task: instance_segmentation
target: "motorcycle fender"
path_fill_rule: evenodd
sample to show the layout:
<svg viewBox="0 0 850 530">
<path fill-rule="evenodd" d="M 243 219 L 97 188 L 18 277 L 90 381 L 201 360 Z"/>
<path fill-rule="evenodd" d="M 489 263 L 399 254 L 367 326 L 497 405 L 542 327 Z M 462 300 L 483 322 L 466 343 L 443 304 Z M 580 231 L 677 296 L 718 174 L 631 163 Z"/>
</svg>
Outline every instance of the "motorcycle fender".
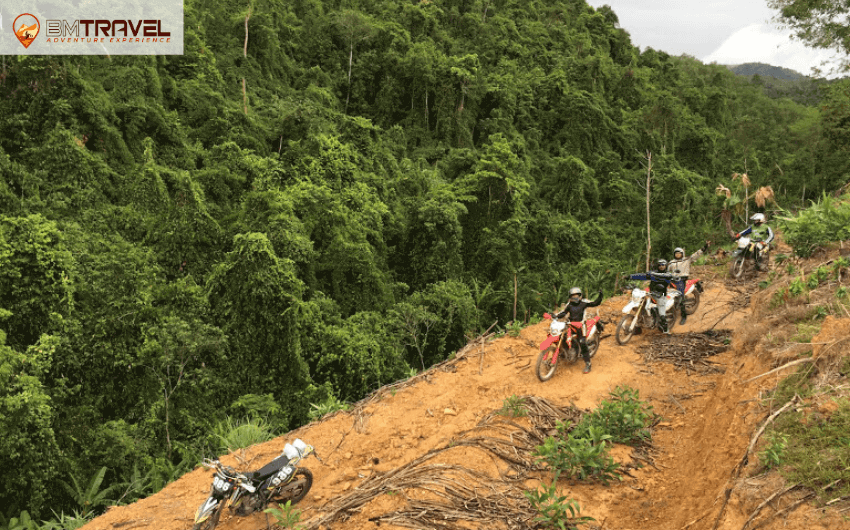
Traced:
<svg viewBox="0 0 850 530">
<path fill-rule="evenodd" d="M 636 306 L 636 304 L 632 302 L 630 302 L 623 308 L 622 313 L 627 314 L 631 312 Z"/>
<path fill-rule="evenodd" d="M 209 518 L 217 506 L 220 501 L 211 496 L 198 508 L 195 517 L 195 524 L 200 523 Z"/>
<path fill-rule="evenodd" d="M 540 350 L 542 351 L 546 349 L 553 343 L 558 340 L 559 337 L 549 335 L 540 345 Z"/>
</svg>

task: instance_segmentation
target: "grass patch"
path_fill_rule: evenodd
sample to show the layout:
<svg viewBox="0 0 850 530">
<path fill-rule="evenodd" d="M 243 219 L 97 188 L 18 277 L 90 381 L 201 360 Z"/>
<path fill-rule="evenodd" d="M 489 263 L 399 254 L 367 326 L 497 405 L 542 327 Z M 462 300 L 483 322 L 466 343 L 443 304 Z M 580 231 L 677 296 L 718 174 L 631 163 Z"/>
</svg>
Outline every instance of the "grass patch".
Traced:
<svg viewBox="0 0 850 530">
<path fill-rule="evenodd" d="M 815 370 L 814 363 L 806 363 L 799 366 L 797 372 L 785 378 L 779 383 L 774 391 L 770 393 L 769 398 L 777 407 L 788 402 L 796 394 L 803 398 L 808 397 L 815 391 L 811 380 L 811 376 Z M 799 357 L 803 357 L 812 356 L 810 350 Z"/>
<path fill-rule="evenodd" d="M 821 502 L 850 494 L 850 482 L 843 480 L 827 492 L 822 491 L 824 487 L 839 479 L 846 479 L 850 470 L 850 402 L 845 398 L 838 398 L 839 408 L 826 418 L 819 418 L 815 424 L 805 421 L 802 413 L 796 412 L 785 415 L 777 419 L 772 440 L 785 440 L 785 445 L 777 456 L 777 461 L 780 465 L 779 471 L 790 484 L 801 484 L 815 491 Z"/>
<path fill-rule="evenodd" d="M 796 332 L 792 339 L 793 342 L 810 343 L 813 338 L 820 330 L 821 326 L 821 322 L 800 322 L 796 324 Z"/>
</svg>

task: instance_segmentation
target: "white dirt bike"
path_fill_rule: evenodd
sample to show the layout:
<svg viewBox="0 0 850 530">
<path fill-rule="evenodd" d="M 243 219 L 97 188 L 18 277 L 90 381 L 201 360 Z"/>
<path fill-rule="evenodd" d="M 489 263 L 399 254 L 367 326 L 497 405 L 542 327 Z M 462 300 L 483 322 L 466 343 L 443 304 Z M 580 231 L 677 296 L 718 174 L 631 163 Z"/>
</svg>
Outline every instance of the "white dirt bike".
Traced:
<svg viewBox="0 0 850 530">
<path fill-rule="evenodd" d="M 635 286 L 631 286 L 631 301 L 621 310 L 624 314 L 615 330 L 615 337 L 619 345 L 624 345 L 631 339 L 634 334 L 640 333 L 644 329 L 660 328 L 660 317 L 658 313 L 657 300 L 653 300 L 653 296 L 645 289 Z M 681 293 L 676 290 L 670 290 L 663 299 L 666 309 L 666 315 L 668 326 L 668 330 L 672 330 L 679 318 L 680 299 Z"/>
</svg>

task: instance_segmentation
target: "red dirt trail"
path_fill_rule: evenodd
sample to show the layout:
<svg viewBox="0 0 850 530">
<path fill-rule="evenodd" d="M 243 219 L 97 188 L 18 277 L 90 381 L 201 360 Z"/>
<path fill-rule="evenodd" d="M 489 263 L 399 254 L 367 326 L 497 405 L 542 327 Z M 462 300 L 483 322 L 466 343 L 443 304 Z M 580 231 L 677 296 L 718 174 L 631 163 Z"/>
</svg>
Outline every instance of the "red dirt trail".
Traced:
<svg viewBox="0 0 850 530">
<path fill-rule="evenodd" d="M 315 475 L 314 488 L 300 505 L 303 522 L 319 513 L 323 504 L 356 488 L 367 476 L 398 468 L 474 426 L 483 416 L 502 407 L 505 397 L 526 395 L 539 396 L 559 405 L 594 408 L 618 385 L 634 386 L 664 419 L 653 431 L 654 465 L 630 471 L 633 476 L 609 485 L 565 480 L 559 481 L 561 492 L 578 501 L 583 513 L 596 519 L 595 527 L 607 530 L 659 529 L 664 530 L 740 530 L 752 510 L 779 485 L 766 492 L 756 489 L 756 482 L 743 481 L 759 491 L 746 495 L 746 487 L 736 488 L 721 518 L 717 520 L 734 466 L 739 462 L 757 425 L 768 415 L 758 404 L 759 390 L 777 384 L 773 376 L 746 385 L 742 382 L 771 368 L 770 361 L 740 350 L 739 340 L 734 338 L 729 350 L 711 359 L 725 368 L 725 373 L 709 375 L 686 374 L 665 363 L 645 364 L 637 349 L 658 331 L 643 332 L 625 346 L 618 346 L 612 334 L 627 297 L 608 299 L 599 309 L 608 323 L 590 374 L 583 375 L 581 362 L 566 366 L 560 363 L 552 380 L 541 384 L 533 373 L 538 345 L 546 335 L 547 322 L 526 327 L 518 338 L 503 337 L 483 347 L 483 363 L 478 347 L 453 363 L 430 371 L 419 382 L 395 391 L 386 389 L 362 409 L 337 414 L 245 451 L 243 469 L 256 469 L 279 454 L 285 442 L 299 437 L 314 445 L 324 464 L 310 457 L 305 463 Z M 209 493 L 212 473 L 200 467 L 151 497 L 127 506 L 113 508 L 82 528 L 86 530 L 127 530 L 137 528 L 164 530 L 190 530 L 194 513 Z M 738 331 L 746 325 L 752 306 L 729 314 L 731 295 L 720 281 L 708 282 L 699 311 L 683 326 L 676 326 L 673 333 L 706 331 L 711 328 Z M 764 527 L 797 530 L 850 528 L 840 517 L 804 506 Z M 398 509 L 405 502 L 402 495 L 382 495 L 345 520 L 332 523 L 329 528 L 358 530 L 379 529 L 369 518 Z M 461 447 L 444 452 L 441 458 L 461 461 L 466 466 L 493 474 L 494 462 L 482 453 Z M 263 513 L 241 518 L 225 512 L 218 527 L 222 530 L 255 530 L 267 527 Z M 629 448 L 615 447 L 614 456 L 621 462 L 629 460 Z M 232 454 L 221 459 L 230 466 L 239 464 Z M 380 529 L 397 528 L 383 522 Z"/>
</svg>

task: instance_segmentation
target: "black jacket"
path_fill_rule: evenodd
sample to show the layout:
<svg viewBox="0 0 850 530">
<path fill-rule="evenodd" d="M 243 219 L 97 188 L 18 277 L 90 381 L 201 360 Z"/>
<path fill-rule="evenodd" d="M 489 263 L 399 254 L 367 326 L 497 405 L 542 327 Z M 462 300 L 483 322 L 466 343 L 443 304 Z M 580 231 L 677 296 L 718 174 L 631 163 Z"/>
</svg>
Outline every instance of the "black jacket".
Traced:
<svg viewBox="0 0 850 530">
<path fill-rule="evenodd" d="M 560 313 L 555 316 L 558 318 L 562 318 L 569 314 L 569 321 L 574 322 L 579 322 L 583 320 L 585 310 L 589 307 L 594 307 L 600 305 L 603 295 L 602 291 L 599 291 L 595 300 L 591 301 L 583 298 L 578 304 L 568 303 L 566 308 Z"/>
</svg>

